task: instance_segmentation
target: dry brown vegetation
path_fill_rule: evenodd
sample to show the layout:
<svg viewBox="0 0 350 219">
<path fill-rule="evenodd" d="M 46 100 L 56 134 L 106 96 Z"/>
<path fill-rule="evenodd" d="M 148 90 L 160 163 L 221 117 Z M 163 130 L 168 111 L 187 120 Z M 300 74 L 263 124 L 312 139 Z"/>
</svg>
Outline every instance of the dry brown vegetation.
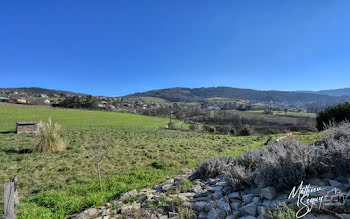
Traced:
<svg viewBox="0 0 350 219">
<path fill-rule="evenodd" d="M 40 131 L 39 133 L 37 142 L 34 147 L 34 151 L 37 152 L 43 153 L 47 152 L 49 153 L 59 151 L 65 151 L 65 144 L 63 140 L 60 131 L 61 133 L 61 126 L 57 123 L 53 124 L 50 117 L 49 117 L 48 122 L 44 122 L 40 121 Z"/>
</svg>

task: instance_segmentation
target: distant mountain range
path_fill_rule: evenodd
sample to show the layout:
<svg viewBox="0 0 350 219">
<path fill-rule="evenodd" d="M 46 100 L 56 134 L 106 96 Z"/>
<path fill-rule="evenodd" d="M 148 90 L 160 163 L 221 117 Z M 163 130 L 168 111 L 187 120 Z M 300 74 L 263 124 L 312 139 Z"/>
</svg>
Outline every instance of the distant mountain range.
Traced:
<svg viewBox="0 0 350 219">
<path fill-rule="evenodd" d="M 13 92 L 18 91 L 16 92 L 24 93 L 30 96 L 34 96 L 42 94 L 51 95 L 59 95 L 61 94 L 74 96 L 81 95 L 79 96 L 84 96 L 87 94 L 78 93 L 69 91 L 65 91 L 52 89 L 48 89 L 36 87 L 23 87 L 19 88 L 0 88 L 0 92 Z"/>
<path fill-rule="evenodd" d="M 305 105 L 309 104 L 326 105 L 332 105 L 339 102 L 350 101 L 350 88 L 315 91 L 264 91 L 251 89 L 247 89 L 227 87 L 210 87 L 194 88 L 174 87 L 176 88 L 161 89 L 127 95 L 126 97 L 155 97 L 164 99 L 171 102 L 194 102 L 206 100 L 208 98 L 218 97 L 247 100 L 253 103 L 261 102 L 266 103 L 276 103 L 292 105 Z M 0 92 L 16 91 L 22 93 L 24 93 L 29 96 L 34 96 L 42 94 L 51 95 L 58 95 L 62 94 L 71 96 L 76 95 L 84 96 L 85 94 L 67 91 L 40 88 L 36 87 L 23 87 L 21 88 L 0 88 Z"/>
<path fill-rule="evenodd" d="M 292 92 L 288 91 L 265 91 L 227 87 L 190 88 L 174 87 L 176 88 L 153 90 L 145 92 L 128 95 L 128 97 L 158 97 L 173 102 L 189 102 L 200 101 L 209 98 L 218 97 L 248 100 L 252 102 L 272 102 L 277 103 L 302 104 L 307 104 L 330 105 L 350 99 L 350 89 L 345 89 L 322 91 L 317 92 L 301 91 Z M 343 93 L 348 96 L 344 98 Z"/>
<path fill-rule="evenodd" d="M 333 89 L 329 90 L 313 91 L 298 91 L 296 92 L 305 93 L 310 93 L 326 95 L 333 96 L 350 96 L 350 88 L 345 88 L 341 89 Z"/>
</svg>

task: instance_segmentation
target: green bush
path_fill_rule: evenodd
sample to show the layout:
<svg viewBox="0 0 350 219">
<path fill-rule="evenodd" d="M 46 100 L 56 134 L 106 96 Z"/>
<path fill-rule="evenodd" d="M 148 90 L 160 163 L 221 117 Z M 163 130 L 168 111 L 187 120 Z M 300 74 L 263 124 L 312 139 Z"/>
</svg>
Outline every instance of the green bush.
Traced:
<svg viewBox="0 0 350 219">
<path fill-rule="evenodd" d="M 316 118 L 316 128 L 320 131 L 325 130 L 326 126 L 331 124 L 332 123 L 338 124 L 339 123 L 346 120 L 350 120 L 350 102 L 345 102 L 347 103 L 340 104 L 326 108 L 324 111 L 319 112 Z"/>
<path fill-rule="evenodd" d="M 246 126 L 244 127 L 243 127 L 238 131 L 238 135 L 241 136 L 250 136 L 252 133 L 252 129 L 250 127 Z"/>
<path fill-rule="evenodd" d="M 231 129 L 231 127 L 227 125 L 225 126 L 217 125 L 219 126 L 215 126 L 216 133 L 223 134 L 229 134 Z"/>
<path fill-rule="evenodd" d="M 190 124 L 189 129 L 192 131 L 198 131 L 199 130 L 199 126 L 196 124 Z"/>
</svg>

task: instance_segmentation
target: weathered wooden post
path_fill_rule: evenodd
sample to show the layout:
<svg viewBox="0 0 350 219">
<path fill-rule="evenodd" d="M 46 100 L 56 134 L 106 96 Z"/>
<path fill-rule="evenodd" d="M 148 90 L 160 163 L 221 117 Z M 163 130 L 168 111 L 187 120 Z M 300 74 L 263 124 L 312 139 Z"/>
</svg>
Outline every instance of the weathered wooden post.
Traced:
<svg viewBox="0 0 350 219">
<path fill-rule="evenodd" d="M 15 205 L 18 204 L 18 200 L 17 183 L 17 177 L 14 177 L 11 183 L 5 183 L 4 188 L 4 216 L 1 218 L 6 219 L 15 219 L 16 217 Z"/>
</svg>

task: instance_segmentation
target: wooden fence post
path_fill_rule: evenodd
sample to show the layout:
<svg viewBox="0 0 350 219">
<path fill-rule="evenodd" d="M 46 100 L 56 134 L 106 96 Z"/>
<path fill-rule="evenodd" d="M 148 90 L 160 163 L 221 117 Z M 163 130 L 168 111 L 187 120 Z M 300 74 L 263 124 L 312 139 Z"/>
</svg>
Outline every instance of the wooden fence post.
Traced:
<svg viewBox="0 0 350 219">
<path fill-rule="evenodd" d="M 6 219 L 15 219 L 16 217 L 15 205 L 18 204 L 18 200 L 17 183 L 17 179 L 16 177 L 9 183 L 5 183 L 4 188 L 4 216 L 1 218 Z"/>
</svg>

